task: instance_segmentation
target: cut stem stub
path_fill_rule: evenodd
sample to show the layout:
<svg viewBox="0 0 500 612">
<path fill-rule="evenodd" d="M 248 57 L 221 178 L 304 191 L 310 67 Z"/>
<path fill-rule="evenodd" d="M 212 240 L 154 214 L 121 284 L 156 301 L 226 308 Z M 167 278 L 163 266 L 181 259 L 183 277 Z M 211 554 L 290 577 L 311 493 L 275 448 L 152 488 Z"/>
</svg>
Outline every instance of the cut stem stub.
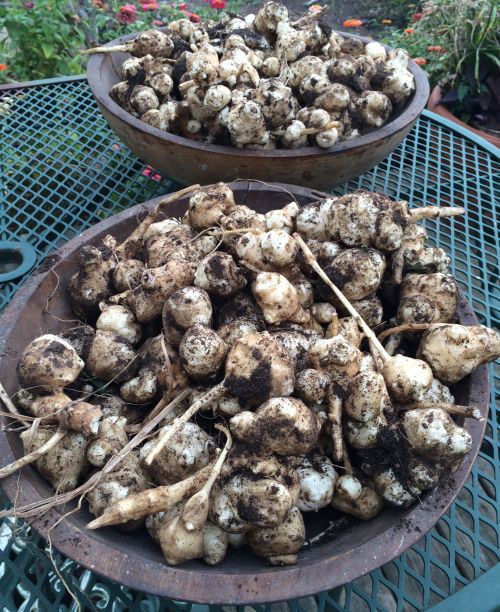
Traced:
<svg viewBox="0 0 500 612">
<path fill-rule="evenodd" d="M 128 52 L 132 48 L 128 45 L 124 44 L 123 45 L 107 46 L 100 46 L 87 49 L 80 50 L 80 55 L 85 55 L 101 53 L 106 54 L 110 53 L 123 52 Z"/>
<path fill-rule="evenodd" d="M 465 209 L 461 207 L 452 207 L 430 206 L 425 206 L 427 207 L 416 208 L 409 210 L 410 220 L 412 223 L 420 220 L 437 218 L 441 217 L 458 216 L 465 214 Z"/>
<path fill-rule="evenodd" d="M 485 417 L 482 416 L 479 410 L 476 406 L 467 406 L 443 403 L 441 402 L 424 402 L 420 403 L 415 403 L 402 405 L 398 406 L 400 411 L 406 411 L 420 409 L 441 409 L 451 414 L 459 415 L 478 420 L 480 422 L 485 421 Z"/>
<path fill-rule="evenodd" d="M 407 332 L 415 332 L 424 331 L 428 329 L 432 326 L 442 325 L 446 325 L 446 323 L 405 323 L 398 326 L 385 330 L 379 334 L 378 339 L 381 341 L 386 338 L 396 334 Z"/>
<path fill-rule="evenodd" d="M 344 446 L 343 442 L 341 418 L 342 412 L 342 400 L 329 389 L 327 397 L 328 397 L 328 413 L 332 431 L 333 453 L 333 460 L 338 463 L 342 462 L 344 457 L 343 446 Z"/>
</svg>

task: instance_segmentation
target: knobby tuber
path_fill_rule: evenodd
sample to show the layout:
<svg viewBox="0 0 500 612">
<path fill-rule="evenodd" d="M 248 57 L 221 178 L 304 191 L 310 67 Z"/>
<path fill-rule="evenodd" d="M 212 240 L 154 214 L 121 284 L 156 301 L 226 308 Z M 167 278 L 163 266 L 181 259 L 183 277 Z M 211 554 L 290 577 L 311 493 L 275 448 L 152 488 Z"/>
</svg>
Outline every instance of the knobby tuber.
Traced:
<svg viewBox="0 0 500 612">
<path fill-rule="evenodd" d="M 360 191 L 258 213 L 238 201 L 227 184 L 182 189 L 189 205 L 182 219 L 161 219 L 159 211 L 176 197 L 165 197 L 121 243 L 107 235 L 102 245 L 81 247 L 78 270 L 67 286 L 74 313 L 86 321 L 59 334 L 48 333 L 35 339 L 21 352 L 17 366 L 20 414 L 7 406 L 13 417 L 25 419 L 27 428 L 21 435 L 26 455 L 0 470 L 0 479 L 30 463 L 59 491 L 85 495 L 95 519 L 87 526 L 91 529 L 113 524 L 130 531 L 144 523 L 170 565 L 198 558 L 213 566 L 223 560 L 229 545 L 248 547 L 273 565 L 294 564 L 306 538 L 302 513 L 338 511 L 369 521 L 387 505 L 405 509 L 434 487 L 444 474 L 455 471 L 472 446 L 472 437 L 455 417 L 485 419 L 478 407 L 456 405 L 451 385 L 500 355 L 499 333 L 484 327 L 456 324 L 459 293 L 443 250 L 427 247 L 419 219 L 458 215 L 461 208 L 410 207 L 380 194 Z M 388 53 L 376 43 L 352 44 L 333 33 L 326 37 L 313 17 L 296 27 L 279 4 L 267 3 L 255 18 L 255 31 L 242 24 L 218 46 L 194 24 L 178 22 L 167 38 L 143 37 L 140 48 L 126 43 L 133 56 L 123 67 L 124 78 L 151 71 L 129 102 L 136 109 L 157 97 L 161 114 L 175 73 L 180 37 L 188 71 L 180 87 L 190 113 L 225 114 L 223 123 L 233 139 L 286 139 L 281 132 L 299 124 L 298 139 L 347 129 L 342 112 L 368 125 L 376 124 L 409 85 L 404 54 Z M 260 68 L 273 56 L 278 63 L 276 76 L 266 76 Z M 299 90 L 308 98 L 304 109 L 293 102 Z M 288 126 L 272 123 L 278 115 Z M 239 119 L 230 114 L 245 107 Z"/>
<path fill-rule="evenodd" d="M 327 149 L 341 141 L 357 137 L 371 129 L 383 126 L 402 108 L 415 89 L 414 77 L 408 68 L 409 56 L 402 48 L 388 52 L 380 43 L 372 42 L 366 44 L 357 39 L 344 37 L 326 27 L 321 19 L 322 11 L 292 21 L 285 6 L 272 1 L 264 3 L 252 18 L 224 17 L 218 22 L 190 23 L 187 19 L 167 23 L 166 31 L 148 30 L 122 45 L 89 49 L 84 53 L 103 53 L 124 52 L 131 55 L 121 66 L 121 81 L 111 87 L 110 96 L 128 112 L 156 128 L 210 144 L 231 144 L 236 148 L 267 149 L 314 146 Z"/>
</svg>

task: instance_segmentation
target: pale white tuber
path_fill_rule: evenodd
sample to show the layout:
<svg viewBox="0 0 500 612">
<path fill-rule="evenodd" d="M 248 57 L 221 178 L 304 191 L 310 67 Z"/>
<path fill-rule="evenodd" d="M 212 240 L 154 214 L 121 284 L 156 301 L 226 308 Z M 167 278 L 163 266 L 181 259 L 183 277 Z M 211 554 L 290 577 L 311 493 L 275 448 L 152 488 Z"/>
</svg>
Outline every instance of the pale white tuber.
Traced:
<svg viewBox="0 0 500 612">
<path fill-rule="evenodd" d="M 464 326 L 456 324 L 431 325 L 422 337 L 418 351 L 418 356 L 426 361 L 430 366 L 435 376 L 445 383 L 455 383 L 462 379 L 470 373 L 481 364 L 493 361 L 500 356 L 500 334 L 495 330 L 480 326 Z"/>
</svg>

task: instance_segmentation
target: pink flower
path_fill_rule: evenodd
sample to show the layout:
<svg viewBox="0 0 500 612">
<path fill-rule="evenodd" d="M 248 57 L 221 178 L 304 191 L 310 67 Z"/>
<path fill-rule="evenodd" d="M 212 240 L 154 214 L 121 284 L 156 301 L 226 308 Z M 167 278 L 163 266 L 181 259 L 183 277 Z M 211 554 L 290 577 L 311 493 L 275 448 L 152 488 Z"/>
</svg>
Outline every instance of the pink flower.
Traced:
<svg viewBox="0 0 500 612">
<path fill-rule="evenodd" d="M 225 7 L 225 1 L 223 0 L 210 0 L 210 7 L 213 9 L 224 9 Z"/>
<path fill-rule="evenodd" d="M 28 2 L 28 1 L 23 3 L 23 7 L 28 10 L 33 9 L 34 7 L 34 2 Z"/>
<path fill-rule="evenodd" d="M 187 7 L 186 3 L 183 3 L 179 4 L 177 8 L 178 8 L 178 10 L 182 11 L 186 10 L 186 5 Z"/>
<path fill-rule="evenodd" d="M 412 21 L 414 22 L 418 21 L 422 19 L 423 15 L 422 13 L 415 13 L 412 17 Z"/>
<path fill-rule="evenodd" d="M 159 20 L 153 20 L 152 24 L 155 26 L 160 27 L 164 25 L 163 21 Z"/>
<path fill-rule="evenodd" d="M 136 18 L 137 11 L 135 6 L 130 4 L 126 4 L 118 8 L 119 9 L 116 15 L 116 19 L 122 24 L 131 24 L 135 22 Z"/>
<path fill-rule="evenodd" d="M 150 2 L 142 4 L 141 5 L 141 10 L 145 12 L 149 11 L 153 11 L 158 9 L 159 7 L 159 5 L 155 2 Z"/>
</svg>

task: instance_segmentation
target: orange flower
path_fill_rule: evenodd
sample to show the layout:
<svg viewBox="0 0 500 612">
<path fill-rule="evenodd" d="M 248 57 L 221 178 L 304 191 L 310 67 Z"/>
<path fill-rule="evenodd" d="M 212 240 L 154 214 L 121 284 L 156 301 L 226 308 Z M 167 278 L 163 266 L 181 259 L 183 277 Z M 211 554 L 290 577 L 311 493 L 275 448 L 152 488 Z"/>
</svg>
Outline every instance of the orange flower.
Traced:
<svg viewBox="0 0 500 612">
<path fill-rule="evenodd" d="M 413 58 L 414 63 L 421 66 L 426 64 L 427 62 L 427 60 L 425 58 L 421 57 L 416 57 L 418 58 Z"/>
<path fill-rule="evenodd" d="M 7 70 L 7 65 L 3 63 L 1 63 L 0 66 L 0 71 L 4 71 Z"/>
<path fill-rule="evenodd" d="M 405 34 L 412 34 L 414 32 L 414 28 L 406 28 L 404 31 Z"/>
<path fill-rule="evenodd" d="M 343 22 L 343 26 L 347 28 L 356 27 L 363 25 L 363 21 L 359 19 L 348 19 Z"/>
<path fill-rule="evenodd" d="M 443 47 L 439 45 L 431 45 L 427 47 L 427 50 L 430 52 L 435 52 L 440 53 L 444 51 Z"/>
<path fill-rule="evenodd" d="M 314 4 L 309 7 L 308 11 L 312 13 L 318 12 L 322 10 L 322 5 L 318 4 Z"/>
<path fill-rule="evenodd" d="M 390 19 L 384 19 L 380 22 L 385 25 L 389 25 L 392 24 L 392 20 Z"/>
</svg>

